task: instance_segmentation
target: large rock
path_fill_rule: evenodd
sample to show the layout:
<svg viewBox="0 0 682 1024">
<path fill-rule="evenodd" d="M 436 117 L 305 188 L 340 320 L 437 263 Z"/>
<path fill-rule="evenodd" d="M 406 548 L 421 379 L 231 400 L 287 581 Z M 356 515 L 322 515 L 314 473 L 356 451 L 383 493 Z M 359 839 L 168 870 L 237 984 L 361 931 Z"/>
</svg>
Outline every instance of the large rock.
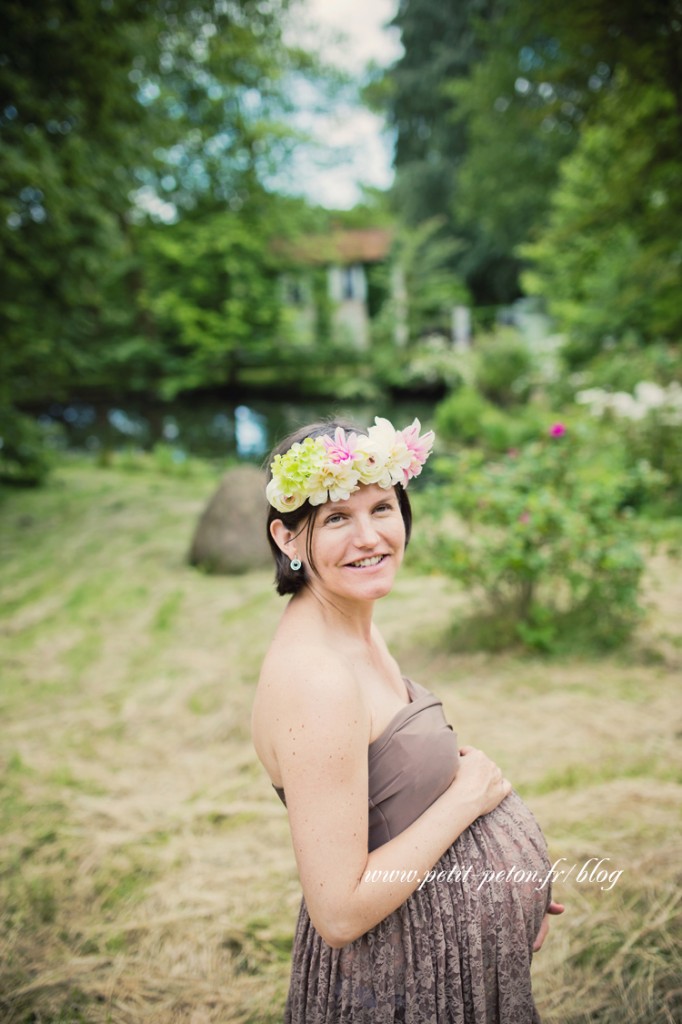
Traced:
<svg viewBox="0 0 682 1024">
<path fill-rule="evenodd" d="M 256 467 L 244 465 L 228 471 L 198 521 L 188 556 L 190 564 L 199 566 L 208 572 L 220 574 L 236 574 L 273 565 L 265 530 L 267 503 L 265 496 L 265 477 Z"/>
</svg>

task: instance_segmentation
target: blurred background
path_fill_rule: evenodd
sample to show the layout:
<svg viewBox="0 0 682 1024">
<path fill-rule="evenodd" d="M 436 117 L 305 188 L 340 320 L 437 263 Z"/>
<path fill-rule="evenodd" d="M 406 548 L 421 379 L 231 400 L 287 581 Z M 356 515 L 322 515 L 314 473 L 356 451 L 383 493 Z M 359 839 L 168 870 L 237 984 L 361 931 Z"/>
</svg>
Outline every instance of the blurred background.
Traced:
<svg viewBox="0 0 682 1024">
<path fill-rule="evenodd" d="M 292 422 L 340 401 L 360 415 L 406 403 L 420 412 L 470 386 L 498 409 L 514 404 L 519 417 L 530 400 L 562 410 L 590 387 L 633 394 L 639 380 L 657 382 L 673 403 L 681 320 L 680 13 L 676 3 L 581 4 L 564 13 L 539 0 L 517 3 L 273 2 L 14 4 L 2 11 L 2 143 L 0 472 L 5 480 L 38 482 L 53 450 L 172 449 L 176 460 L 188 454 L 261 456 Z"/>
<path fill-rule="evenodd" d="M 272 798 L 249 744 L 249 706 L 261 656 L 280 608 L 259 548 L 258 466 L 282 434 L 320 415 L 345 414 L 367 425 L 377 414 L 437 431 L 436 453 L 413 492 L 417 523 L 402 584 L 387 601 L 382 624 L 406 671 L 441 693 L 459 732 L 500 760 L 538 813 L 556 854 L 576 863 L 605 855 L 624 875 L 608 895 L 592 883 L 559 891 L 572 910 L 555 924 L 537 973 L 543 1019 L 558 1024 L 670 1024 L 681 1015 L 679 980 L 679 757 L 682 624 L 682 7 L 679 0 L 578 0 L 568 5 L 528 0 L 5 0 L 0 10 L 0 535 L 3 661 L 0 808 L 0 1017 L 9 1023 L 280 1021 L 299 889 L 282 809 Z M 196 527 L 222 479 L 228 481 L 213 511 L 228 554 L 197 544 Z"/>
</svg>

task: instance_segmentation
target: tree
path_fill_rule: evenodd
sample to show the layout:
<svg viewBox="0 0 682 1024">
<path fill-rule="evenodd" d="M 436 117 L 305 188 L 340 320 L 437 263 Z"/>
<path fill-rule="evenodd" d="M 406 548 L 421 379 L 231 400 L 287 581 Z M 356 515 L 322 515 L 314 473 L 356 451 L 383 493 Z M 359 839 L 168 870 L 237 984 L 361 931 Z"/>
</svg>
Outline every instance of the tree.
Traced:
<svg viewBox="0 0 682 1024">
<path fill-rule="evenodd" d="M 679 159 L 681 92 L 680 4 L 675 0 L 654 0 L 648 3 L 579 2 L 568 8 L 548 5 L 538 0 L 519 0 L 494 27 L 487 55 L 469 79 L 452 87 L 468 119 L 470 146 L 459 173 L 460 217 L 477 222 L 485 239 L 518 257 L 537 258 L 539 275 L 533 278 L 535 291 L 546 270 L 548 292 L 566 297 L 577 281 L 555 251 L 555 273 L 548 266 L 551 231 L 542 229 L 549 215 L 555 230 L 562 218 L 558 210 L 567 199 L 566 179 L 580 177 L 586 205 L 582 214 L 564 222 L 560 243 L 573 251 L 599 243 L 594 232 L 586 239 L 608 180 L 608 191 L 618 190 L 628 167 L 633 176 L 624 191 L 657 189 L 658 165 L 666 165 L 664 190 L 656 194 L 670 217 L 675 160 Z M 611 237 L 606 231 L 600 241 L 606 245 L 599 256 L 610 284 L 589 266 L 595 291 L 592 313 L 583 308 L 587 319 L 600 307 L 615 329 L 622 309 L 613 309 L 613 298 L 604 306 L 604 290 L 619 288 L 619 274 L 614 275 L 614 246 L 620 250 L 622 265 L 632 264 L 632 207 L 624 195 L 608 199 L 602 213 L 618 226 Z M 636 129 L 631 110 L 648 108 L 655 116 L 656 131 Z M 648 268 L 635 259 L 643 282 L 663 267 L 656 257 Z M 569 300 L 575 313 L 586 298 L 584 281 Z M 535 250 L 518 246 L 539 233 L 546 243 Z M 593 182 L 585 162 L 589 151 L 596 161 Z M 576 213 L 576 193 L 571 202 Z"/>
<path fill-rule="evenodd" d="M 466 76 L 481 54 L 480 43 L 474 25 L 474 17 L 490 18 L 495 6 L 488 0 L 469 0 L 465 3 L 444 4 L 431 0 L 401 0 L 393 24 L 400 29 L 404 52 L 390 71 L 391 87 L 388 93 L 389 120 L 396 130 L 395 162 L 399 177 L 396 187 L 397 202 L 409 224 L 417 224 L 433 216 L 449 215 L 454 184 L 453 175 L 467 147 L 466 125 L 451 120 L 455 103 L 443 86 L 452 79 Z"/>
<path fill-rule="evenodd" d="M 6 452 L 14 445 L 9 435 L 21 432 L 21 421 L 12 406 L 92 388 L 154 390 L 165 371 L 164 333 L 153 321 L 159 303 L 150 302 L 141 253 L 154 248 L 144 240 L 147 229 L 156 239 L 155 220 L 179 221 L 187 214 L 195 221 L 229 211 L 233 220 L 263 192 L 262 181 L 271 165 L 286 156 L 288 134 L 275 115 L 285 107 L 283 79 L 305 61 L 282 45 L 280 19 L 287 0 L 101 0 L 47 0 L 40 4 L 8 0 L 0 12 L 0 116 L 4 161 L 0 174 L 0 252 L 5 270 L 0 285 L 2 328 L 0 403 Z"/>
<path fill-rule="evenodd" d="M 565 67 L 552 41 L 529 37 L 521 47 L 513 14 L 481 28 L 489 40 L 487 55 L 472 68 L 468 77 L 454 80 L 446 88 L 456 104 L 457 118 L 467 123 L 468 147 L 459 164 L 453 212 L 455 228 L 471 240 L 458 266 L 477 294 L 508 300 L 520 294 L 519 273 L 523 265 L 516 249 L 545 215 L 561 159 L 574 147 L 587 99 Z"/>
<path fill-rule="evenodd" d="M 549 217 L 537 240 L 521 250 L 534 266 L 523 278 L 528 290 L 545 296 L 550 309 L 571 338 L 566 353 L 575 364 L 594 354 L 605 343 L 627 336 L 641 343 L 659 339 L 678 341 L 682 333 L 682 308 L 679 300 L 682 283 L 682 164 L 679 158 L 679 122 L 674 96 L 653 86 L 635 88 L 625 74 L 618 74 L 604 99 L 599 118 L 585 128 L 575 151 L 562 165 L 559 184 L 552 198 Z"/>
<path fill-rule="evenodd" d="M 450 84 L 468 78 L 485 53 L 486 42 L 483 27 L 494 22 L 506 5 L 503 0 L 469 0 L 465 3 L 443 4 L 430 0 L 402 0 L 393 23 L 400 29 L 404 53 L 391 70 L 389 87 L 384 91 L 388 105 L 388 118 L 396 132 L 394 205 L 398 215 L 412 228 L 438 217 L 441 223 L 441 233 L 457 251 L 451 262 L 452 269 L 465 278 L 477 302 L 487 303 L 510 298 L 511 294 L 502 275 L 494 269 L 500 257 L 493 249 L 480 246 L 478 225 L 458 217 L 460 169 L 470 146 L 468 118 Z"/>
<path fill-rule="evenodd" d="M 128 192 L 133 184 L 129 167 L 147 160 L 150 146 L 142 131 L 144 113 L 128 75 L 132 58 L 131 39 L 140 23 L 140 5 L 129 2 L 98 6 L 49 0 L 36 11 L 29 5 L 9 0 L 0 13 L 0 102 L 4 159 L 0 179 L 0 249 L 4 271 L 0 284 L 0 311 L 3 321 L 3 397 L 20 401 L 57 390 L 70 378 L 83 376 L 96 361 L 102 333 L 106 333 L 106 296 L 120 284 L 118 269 L 126 260 L 129 249 L 122 222 L 129 205 Z"/>
<path fill-rule="evenodd" d="M 679 148 L 682 105 L 682 19 L 679 0 L 627 0 L 617 5 L 608 0 L 580 0 L 568 6 L 549 5 L 543 0 L 519 0 L 515 4 L 470 2 L 438 8 L 431 0 L 403 0 L 397 16 L 406 53 L 393 70 L 392 117 L 398 133 L 396 156 L 398 208 L 412 225 L 426 213 L 448 211 L 447 231 L 465 242 L 455 263 L 479 303 L 508 300 L 519 293 L 518 275 L 523 263 L 518 246 L 534 236 L 546 219 L 561 163 L 578 145 L 584 130 L 606 117 L 604 99 L 625 74 L 634 97 L 640 89 L 668 95 Z M 662 163 L 668 161 L 663 140 Z"/>
<path fill-rule="evenodd" d="M 288 339 L 278 284 L 281 262 L 272 241 L 275 236 L 283 237 L 289 228 L 286 214 L 291 212 L 286 203 L 258 189 L 238 212 L 222 208 L 210 214 L 187 214 L 175 224 L 147 227 L 141 240 L 141 254 L 147 268 L 141 302 L 152 321 L 162 369 L 159 390 L 164 397 L 203 387 L 233 386 L 238 383 L 240 367 L 278 361 L 277 346 Z"/>
</svg>

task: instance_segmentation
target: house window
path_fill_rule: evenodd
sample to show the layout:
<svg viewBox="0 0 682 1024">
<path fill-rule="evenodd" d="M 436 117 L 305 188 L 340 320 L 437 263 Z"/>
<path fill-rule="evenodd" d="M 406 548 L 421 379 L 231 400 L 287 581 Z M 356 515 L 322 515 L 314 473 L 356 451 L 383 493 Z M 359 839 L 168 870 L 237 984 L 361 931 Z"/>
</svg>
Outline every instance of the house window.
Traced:
<svg viewBox="0 0 682 1024">
<path fill-rule="evenodd" d="M 341 278 L 341 299 L 345 301 L 352 300 L 365 301 L 367 293 L 365 273 L 362 264 L 353 264 L 341 268 L 340 272 Z"/>
<path fill-rule="evenodd" d="M 297 277 L 293 275 L 286 275 L 283 280 L 283 295 L 284 301 L 287 305 L 296 306 L 300 306 L 304 304 L 306 300 L 305 290 L 302 281 Z"/>
<path fill-rule="evenodd" d="M 329 294 L 333 301 L 338 302 L 358 301 L 365 302 L 367 290 L 364 268 L 361 264 L 342 266 L 333 266 L 329 268 Z"/>
<path fill-rule="evenodd" d="M 351 300 L 357 298 L 355 280 L 355 268 L 352 266 L 347 266 L 342 269 L 342 296 L 343 300 Z"/>
<path fill-rule="evenodd" d="M 291 281 L 289 285 L 289 292 L 288 296 L 289 302 L 293 305 L 302 305 L 304 300 L 303 291 L 300 282 L 296 281 Z"/>
</svg>

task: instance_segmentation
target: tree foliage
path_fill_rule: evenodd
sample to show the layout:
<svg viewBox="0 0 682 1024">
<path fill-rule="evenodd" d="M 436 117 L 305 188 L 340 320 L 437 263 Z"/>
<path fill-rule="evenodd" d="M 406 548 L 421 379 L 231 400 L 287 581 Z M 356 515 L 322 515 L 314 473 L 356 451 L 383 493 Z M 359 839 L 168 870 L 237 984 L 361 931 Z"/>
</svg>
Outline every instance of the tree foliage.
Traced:
<svg viewBox="0 0 682 1024">
<path fill-rule="evenodd" d="M 463 224 L 457 217 L 459 169 L 469 147 L 467 118 L 457 116 L 457 104 L 448 86 L 453 81 L 467 77 L 482 57 L 484 42 L 477 22 L 488 23 L 503 6 L 503 0 L 469 0 L 465 3 L 443 4 L 433 0 L 401 0 L 393 24 L 400 29 L 404 52 L 390 72 L 390 86 L 386 91 L 387 113 L 396 135 L 394 205 L 399 215 L 411 228 L 439 217 L 443 237 L 451 239 L 464 238 L 459 257 L 451 260 L 452 269 L 463 270 L 477 300 L 486 302 L 494 298 L 495 274 L 490 274 L 486 283 L 481 282 L 485 273 L 473 274 L 464 254 L 477 246 L 477 227 Z M 487 253 L 481 256 L 475 269 L 489 268 L 495 254 Z"/>
<path fill-rule="evenodd" d="M 0 250 L 5 271 L 0 282 L 0 309 L 3 319 L 3 388 L 12 386 L 12 397 L 19 400 L 85 372 L 95 359 L 102 333 L 106 333 L 106 295 L 118 285 L 118 267 L 125 263 L 128 247 L 122 220 L 129 205 L 130 167 L 147 156 L 147 143 L 141 130 L 144 115 L 129 77 L 132 38 L 141 19 L 134 3 L 100 6 L 52 1 L 40 6 L 9 1 L 0 13 L 0 101 L 3 154 L 0 200 Z"/>
<path fill-rule="evenodd" d="M 529 260 L 533 265 L 532 289 L 548 295 L 563 327 L 571 328 L 587 352 L 604 333 L 618 334 L 629 324 L 642 339 L 680 333 L 672 296 L 679 277 L 679 252 L 673 240 L 680 235 L 679 172 L 682 143 L 682 9 L 678 0 L 628 0 L 616 5 L 607 0 L 582 0 L 564 7 L 539 0 L 487 3 L 477 0 L 439 7 L 433 0 L 402 0 L 396 20 L 406 52 L 392 70 L 391 115 L 397 131 L 397 206 L 412 224 L 427 215 L 447 214 L 449 233 L 465 242 L 452 266 L 464 277 L 478 302 L 508 300 L 518 293 L 519 273 Z"/>
<path fill-rule="evenodd" d="M 9 0 L 0 10 L 0 130 L 4 156 L 0 177 L 0 253 L 5 270 L 0 285 L 3 344 L 0 359 L 0 396 L 6 452 L 20 423 L 11 406 L 96 389 L 169 393 L 186 386 L 226 380 L 230 359 L 242 346 L 277 344 L 275 302 L 263 295 L 272 269 L 267 245 L 276 227 L 275 204 L 265 185 L 270 172 L 285 161 L 293 139 L 282 118 L 288 106 L 286 83 L 306 65 L 307 57 L 283 45 L 281 20 L 288 0 L 49 0 L 42 4 Z"/>
<path fill-rule="evenodd" d="M 628 336 L 640 343 L 659 338 L 678 341 L 682 333 L 682 306 L 679 299 L 682 282 L 682 163 L 679 158 L 679 124 L 672 95 L 650 86 L 635 88 L 621 75 L 604 98 L 601 118 L 585 128 L 575 151 L 562 165 L 559 184 L 552 197 L 550 214 L 536 241 L 522 250 L 534 266 L 524 278 L 527 289 L 545 296 L 550 309 L 571 337 L 566 352 L 575 364 L 583 361 L 605 344 Z"/>
<path fill-rule="evenodd" d="M 154 340 L 163 361 L 163 377 L 160 387 L 165 398 L 182 391 L 236 384 L 240 367 L 263 363 L 273 354 L 274 341 L 285 342 L 288 330 L 277 283 L 282 264 L 271 244 L 274 233 L 281 239 L 296 223 L 296 212 L 259 189 L 245 203 L 237 215 L 229 209 L 218 209 L 211 215 L 186 215 L 178 223 L 147 228 L 141 240 L 141 250 L 147 270 L 141 304 L 153 326 Z"/>
</svg>

